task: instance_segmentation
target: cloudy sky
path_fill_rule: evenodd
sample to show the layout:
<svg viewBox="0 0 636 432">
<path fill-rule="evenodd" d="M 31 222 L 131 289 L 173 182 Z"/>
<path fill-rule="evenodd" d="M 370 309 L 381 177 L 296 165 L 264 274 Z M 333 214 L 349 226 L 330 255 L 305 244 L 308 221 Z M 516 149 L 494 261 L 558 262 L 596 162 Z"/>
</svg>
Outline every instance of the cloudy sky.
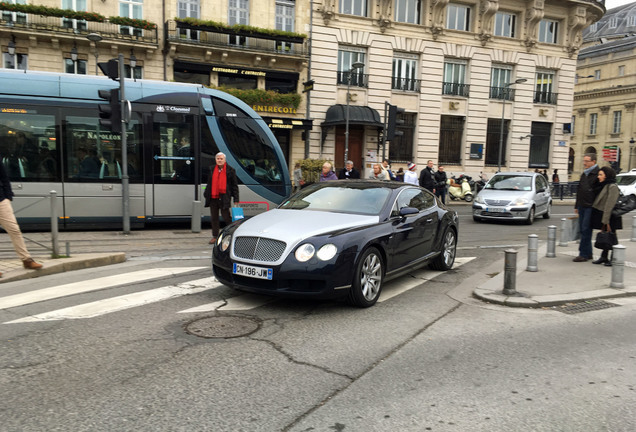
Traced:
<svg viewBox="0 0 636 432">
<path fill-rule="evenodd" d="M 605 5 L 608 10 L 619 6 L 631 3 L 634 3 L 635 0 L 606 0 Z"/>
</svg>

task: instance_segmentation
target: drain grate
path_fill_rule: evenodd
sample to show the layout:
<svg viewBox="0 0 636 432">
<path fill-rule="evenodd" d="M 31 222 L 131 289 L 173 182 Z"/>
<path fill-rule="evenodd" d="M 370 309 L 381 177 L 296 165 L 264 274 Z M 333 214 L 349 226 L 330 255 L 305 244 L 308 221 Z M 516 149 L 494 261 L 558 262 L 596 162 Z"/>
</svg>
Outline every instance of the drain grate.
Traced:
<svg viewBox="0 0 636 432">
<path fill-rule="evenodd" d="M 567 314 L 574 314 L 604 309 L 614 307 L 621 306 L 615 303 L 611 303 L 601 300 L 591 300 L 575 303 L 570 303 L 560 306 L 556 307 L 557 310 Z"/>
<path fill-rule="evenodd" d="M 185 331 L 192 335 L 205 338 L 233 338 L 246 336 L 257 331 L 260 327 L 260 321 L 255 319 L 237 316 L 217 316 L 198 319 L 186 325 Z"/>
</svg>

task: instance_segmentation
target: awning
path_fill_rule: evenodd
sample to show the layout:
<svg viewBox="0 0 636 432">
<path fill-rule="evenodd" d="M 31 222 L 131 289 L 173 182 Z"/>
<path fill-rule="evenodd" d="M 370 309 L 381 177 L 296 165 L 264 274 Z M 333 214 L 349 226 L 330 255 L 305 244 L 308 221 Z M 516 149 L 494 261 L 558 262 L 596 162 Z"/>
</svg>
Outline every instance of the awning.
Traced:
<svg viewBox="0 0 636 432">
<path fill-rule="evenodd" d="M 384 129 L 384 124 L 381 122 L 379 113 L 375 109 L 365 106 L 349 105 L 349 125 L 356 125 L 375 126 L 381 129 Z M 325 121 L 320 125 L 323 129 L 333 126 L 346 124 L 346 112 L 347 106 L 342 104 L 338 104 L 331 106 L 327 111 Z"/>
<path fill-rule="evenodd" d="M 271 129 L 298 129 L 311 130 L 313 126 L 313 120 L 309 119 L 283 118 L 266 117 L 262 117 L 263 119 Z"/>
</svg>

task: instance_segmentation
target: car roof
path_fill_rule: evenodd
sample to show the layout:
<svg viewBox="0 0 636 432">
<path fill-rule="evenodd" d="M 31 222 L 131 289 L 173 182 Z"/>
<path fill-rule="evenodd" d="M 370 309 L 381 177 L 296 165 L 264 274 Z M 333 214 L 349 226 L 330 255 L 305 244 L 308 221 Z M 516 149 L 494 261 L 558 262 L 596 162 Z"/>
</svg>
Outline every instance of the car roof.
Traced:
<svg viewBox="0 0 636 432">
<path fill-rule="evenodd" d="M 516 176 L 527 176 L 542 175 L 541 173 L 529 172 L 499 172 L 494 175 Z"/>
</svg>

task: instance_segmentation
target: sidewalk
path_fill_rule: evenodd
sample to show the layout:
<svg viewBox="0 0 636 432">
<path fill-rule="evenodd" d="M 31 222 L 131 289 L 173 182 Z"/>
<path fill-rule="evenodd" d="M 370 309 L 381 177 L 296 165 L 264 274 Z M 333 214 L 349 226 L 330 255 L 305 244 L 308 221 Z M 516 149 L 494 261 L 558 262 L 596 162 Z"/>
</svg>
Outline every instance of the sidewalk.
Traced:
<svg viewBox="0 0 636 432">
<path fill-rule="evenodd" d="M 518 250 L 517 257 L 516 287 L 517 295 L 504 295 L 502 292 L 504 284 L 504 260 L 497 262 L 488 272 L 492 270 L 499 271 L 497 275 L 472 291 L 475 297 L 486 302 L 513 307 L 535 308 L 548 307 L 591 300 L 631 296 L 636 296 L 636 242 L 630 242 L 630 230 L 618 231 L 620 244 L 625 246 L 625 265 L 623 269 L 623 287 L 611 287 L 613 267 L 592 264 L 591 261 L 576 263 L 571 260 L 578 255 L 578 242 L 572 241 L 566 246 L 559 246 L 559 239 L 556 243 L 556 257 L 546 258 L 547 244 L 545 238 L 539 241 L 537 272 L 527 271 L 527 247 Z M 595 258 L 600 257 L 600 250 L 594 249 Z"/>
</svg>

